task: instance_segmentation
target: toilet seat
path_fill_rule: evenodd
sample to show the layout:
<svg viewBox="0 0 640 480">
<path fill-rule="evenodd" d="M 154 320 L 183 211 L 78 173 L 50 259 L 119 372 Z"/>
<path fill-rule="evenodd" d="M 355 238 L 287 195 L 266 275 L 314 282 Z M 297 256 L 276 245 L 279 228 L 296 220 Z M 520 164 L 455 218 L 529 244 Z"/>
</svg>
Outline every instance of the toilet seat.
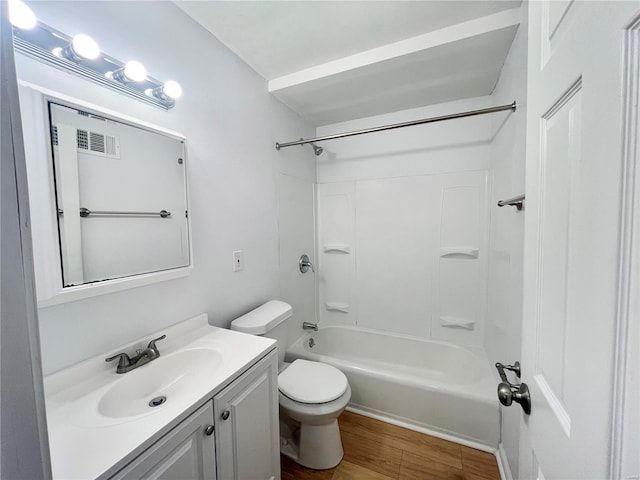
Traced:
<svg viewBox="0 0 640 480">
<path fill-rule="evenodd" d="M 298 402 L 308 404 L 318 404 L 330 402 L 342 396 L 348 388 L 348 382 L 346 376 L 338 369 L 330 365 L 301 359 L 297 359 L 278 376 L 278 384 L 280 392 L 287 397 Z"/>
</svg>

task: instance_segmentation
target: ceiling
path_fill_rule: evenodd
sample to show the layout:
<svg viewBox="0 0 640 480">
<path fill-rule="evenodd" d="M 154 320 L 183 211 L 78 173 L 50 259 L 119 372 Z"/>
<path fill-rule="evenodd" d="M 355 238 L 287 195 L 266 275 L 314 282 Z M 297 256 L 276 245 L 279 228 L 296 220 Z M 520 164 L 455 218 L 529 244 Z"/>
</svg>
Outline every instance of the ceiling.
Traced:
<svg viewBox="0 0 640 480">
<path fill-rule="evenodd" d="M 315 126 L 452 100 L 490 94 L 494 87 L 518 26 L 520 1 L 455 1 L 327 1 L 175 1 L 178 6 L 207 29 L 269 82 L 269 91 Z"/>
</svg>

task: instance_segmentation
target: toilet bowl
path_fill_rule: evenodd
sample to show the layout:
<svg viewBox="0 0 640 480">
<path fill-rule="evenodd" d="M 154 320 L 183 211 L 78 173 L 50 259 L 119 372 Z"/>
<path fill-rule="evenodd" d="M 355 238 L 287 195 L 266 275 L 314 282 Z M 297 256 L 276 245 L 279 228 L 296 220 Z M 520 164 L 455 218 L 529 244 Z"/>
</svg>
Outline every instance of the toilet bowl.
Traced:
<svg viewBox="0 0 640 480">
<path fill-rule="evenodd" d="M 316 469 L 326 469 L 335 467 L 344 456 L 337 417 L 343 412 L 351 397 L 351 391 L 346 376 L 339 370 L 331 365 L 299 359 L 289 364 L 284 363 L 284 351 L 286 347 L 287 320 L 291 318 L 292 310 L 291 305 L 278 301 L 270 301 L 232 322 L 231 330 L 274 338 L 278 341 L 279 374 L 278 378 L 281 433 L 281 452 L 305 467 Z"/>
<path fill-rule="evenodd" d="M 351 391 L 345 376 L 341 371 L 327 364 L 297 359 L 279 374 L 279 395 L 280 409 L 282 414 L 299 423 L 297 459 L 296 452 L 283 451 L 300 464 L 309 468 L 320 469 L 332 468 L 340 462 L 343 456 L 343 451 L 337 418 L 343 412 L 351 397 Z"/>
</svg>

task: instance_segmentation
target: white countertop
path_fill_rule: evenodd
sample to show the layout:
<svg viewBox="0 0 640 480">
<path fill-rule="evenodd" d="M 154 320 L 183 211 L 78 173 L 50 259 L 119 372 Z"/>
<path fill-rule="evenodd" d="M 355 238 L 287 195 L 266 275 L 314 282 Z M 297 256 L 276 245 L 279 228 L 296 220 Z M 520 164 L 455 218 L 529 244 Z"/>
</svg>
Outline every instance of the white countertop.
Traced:
<svg viewBox="0 0 640 480">
<path fill-rule="evenodd" d="M 44 383 L 53 479 L 89 479 L 110 477 L 216 394 L 275 347 L 275 340 L 248 335 L 207 325 L 207 315 L 201 315 L 160 331 L 141 340 L 99 355 L 79 364 L 46 377 Z M 98 406 L 109 390 L 124 379 L 130 382 L 144 381 L 154 364 L 171 366 L 172 358 L 176 358 L 186 350 L 197 350 L 208 354 L 214 352 L 215 361 L 207 371 L 187 371 L 192 365 L 186 367 L 184 376 L 195 376 L 196 381 L 189 382 L 188 387 L 176 390 L 171 394 L 167 393 L 167 403 L 134 416 L 107 416 Z M 105 358 L 115 353 L 124 352 L 131 354 L 138 348 L 145 348 L 148 341 L 166 333 L 167 338 L 157 343 L 161 357 L 128 373 L 116 374 L 117 361 L 106 363 Z"/>
</svg>

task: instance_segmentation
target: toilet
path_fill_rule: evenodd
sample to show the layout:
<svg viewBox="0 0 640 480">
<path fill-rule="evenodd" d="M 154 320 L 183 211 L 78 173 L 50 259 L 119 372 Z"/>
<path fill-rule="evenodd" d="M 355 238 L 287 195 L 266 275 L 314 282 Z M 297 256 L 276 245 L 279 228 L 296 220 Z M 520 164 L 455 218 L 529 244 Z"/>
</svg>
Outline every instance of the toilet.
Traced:
<svg viewBox="0 0 640 480">
<path fill-rule="evenodd" d="M 337 417 L 343 412 L 351 397 L 351 391 L 346 376 L 338 369 L 330 365 L 319 362 L 297 359 L 290 363 L 284 363 L 285 350 L 287 343 L 288 321 L 292 315 L 292 307 L 285 302 L 272 300 L 231 322 L 231 330 L 277 339 L 279 373 L 278 380 L 280 412 L 281 452 L 303 466 L 314 469 L 327 469 L 335 467 L 344 456 Z"/>
</svg>

